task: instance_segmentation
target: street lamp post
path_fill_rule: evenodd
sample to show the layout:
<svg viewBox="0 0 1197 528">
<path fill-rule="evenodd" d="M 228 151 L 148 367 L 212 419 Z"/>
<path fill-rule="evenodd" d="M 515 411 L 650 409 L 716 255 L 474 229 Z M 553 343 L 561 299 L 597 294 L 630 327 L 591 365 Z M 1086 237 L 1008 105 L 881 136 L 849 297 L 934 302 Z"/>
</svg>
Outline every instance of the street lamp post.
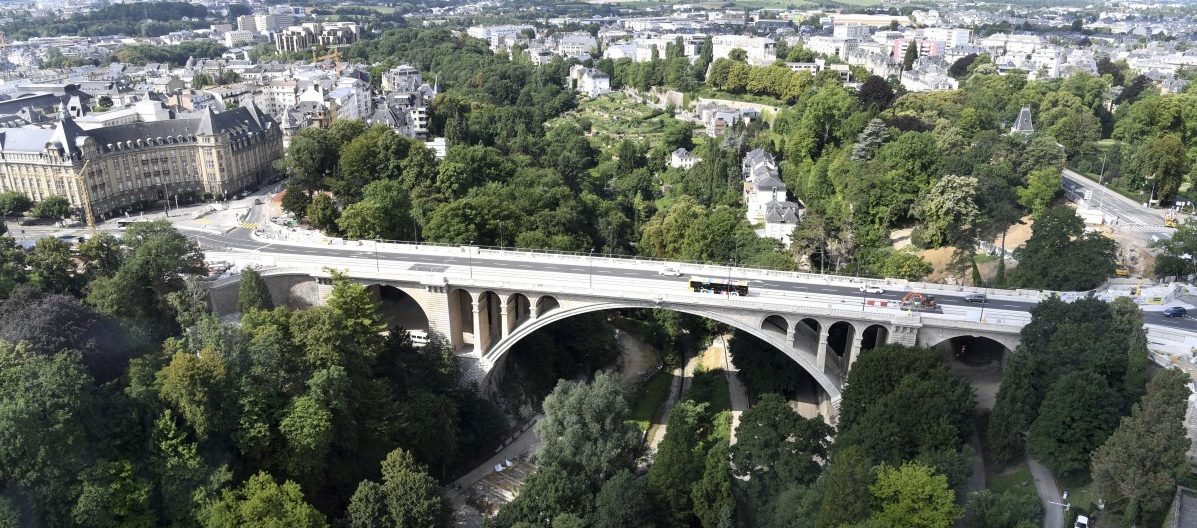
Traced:
<svg viewBox="0 0 1197 528">
<path fill-rule="evenodd" d="M 729 261 L 727 265 L 728 277 L 727 287 L 726 291 L 726 295 L 730 300 L 730 294 L 732 290 L 732 274 L 734 262 Z"/>
<path fill-rule="evenodd" d="M 1104 181 L 1104 170 L 1106 166 L 1107 157 L 1109 156 L 1107 151 L 1103 156 L 1103 163 L 1099 175 L 1099 190 L 1101 194 L 1098 199 L 1098 209 L 1101 210 L 1101 208 L 1104 203 L 1105 188 L 1103 183 Z"/>
<path fill-rule="evenodd" d="M 469 246 L 467 246 L 467 253 L 469 261 L 469 276 L 471 280 L 473 279 L 472 268 L 472 252 L 473 240 L 469 241 Z"/>
<path fill-rule="evenodd" d="M 592 246 L 588 259 L 588 278 L 589 286 L 593 291 L 593 255 L 595 250 Z"/>
</svg>

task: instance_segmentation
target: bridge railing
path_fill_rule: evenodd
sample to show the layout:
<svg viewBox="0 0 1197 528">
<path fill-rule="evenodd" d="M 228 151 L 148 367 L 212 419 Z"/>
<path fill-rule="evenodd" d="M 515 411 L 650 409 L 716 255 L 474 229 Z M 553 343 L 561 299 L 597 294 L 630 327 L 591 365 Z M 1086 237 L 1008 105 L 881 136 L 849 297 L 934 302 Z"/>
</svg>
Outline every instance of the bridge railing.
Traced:
<svg viewBox="0 0 1197 528">
<path fill-rule="evenodd" d="M 489 289 L 627 300 L 644 303 L 665 304 L 680 304 L 718 308 L 737 308 L 760 312 L 772 312 L 780 315 L 793 314 L 816 317 L 845 317 L 858 318 L 864 314 L 891 321 L 917 324 L 918 315 L 891 308 L 868 306 L 863 302 L 836 302 L 843 297 L 825 294 L 806 294 L 794 292 L 771 292 L 769 297 L 743 297 L 696 293 L 687 291 L 643 290 L 596 288 L 569 284 L 507 279 L 495 280 L 476 278 L 454 277 L 453 285 Z M 299 274 L 326 276 L 325 268 L 342 269 L 352 277 L 378 279 L 384 274 L 401 280 L 427 281 L 432 275 L 426 271 L 387 267 L 379 268 L 359 261 L 343 262 L 348 257 L 295 257 L 241 253 L 212 253 L 227 260 L 264 266 L 261 272 L 265 276 Z M 214 288 L 240 280 L 240 276 L 229 276 L 212 282 Z M 301 261 L 308 263 L 307 267 L 294 265 L 291 261 Z"/>
<path fill-rule="evenodd" d="M 895 288 L 928 292 L 983 293 L 989 296 L 1007 296 L 1039 301 L 1055 295 L 1067 299 L 1083 296 L 1089 292 L 1063 292 L 1047 290 L 1003 289 L 911 281 L 907 279 L 827 273 L 818 273 L 722 265 L 699 261 L 669 260 L 637 255 L 524 248 L 504 246 L 468 245 L 416 241 L 386 240 L 347 240 L 333 237 L 325 244 L 316 244 L 326 247 L 355 247 L 380 252 L 427 251 L 449 255 L 463 255 L 513 257 L 568 259 L 592 265 L 596 263 L 607 263 L 619 265 L 638 265 L 648 269 L 657 269 L 669 266 L 685 267 L 687 272 L 710 275 L 714 277 L 751 275 L 805 282 L 839 283 L 845 285 L 882 284 Z M 259 231 L 254 234 L 260 236 L 266 232 Z"/>
</svg>

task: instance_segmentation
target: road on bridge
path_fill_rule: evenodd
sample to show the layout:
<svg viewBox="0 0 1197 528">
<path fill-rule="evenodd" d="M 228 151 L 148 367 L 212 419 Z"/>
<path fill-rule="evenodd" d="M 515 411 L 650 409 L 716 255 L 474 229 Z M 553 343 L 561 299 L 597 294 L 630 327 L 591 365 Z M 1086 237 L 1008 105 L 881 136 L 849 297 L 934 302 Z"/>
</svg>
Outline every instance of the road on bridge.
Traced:
<svg viewBox="0 0 1197 528">
<path fill-rule="evenodd" d="M 457 256 L 390 249 L 384 252 L 376 252 L 369 244 L 361 246 L 318 246 L 254 240 L 247 229 L 237 229 L 221 235 L 203 233 L 192 236 L 206 250 L 228 249 L 300 256 L 372 259 L 393 264 L 419 264 L 527 271 L 587 275 L 608 280 L 627 280 L 634 279 L 676 282 L 678 292 L 687 291 L 686 265 L 681 265 L 682 277 L 661 276 L 656 270 L 615 266 L 603 261 L 588 264 L 576 261 L 550 262 L 535 260 L 515 261 L 484 256 Z M 862 307 L 867 299 L 900 301 L 906 290 L 898 290 L 867 294 L 860 292 L 857 286 L 815 283 L 778 279 L 760 280 L 754 279 L 749 283 L 752 289 L 802 294 L 835 296 L 860 299 Z M 964 298 L 965 292 L 935 292 L 937 302 L 944 307 L 1005 310 L 1028 312 L 1037 305 L 1037 301 L 999 299 L 991 299 L 985 304 L 968 303 Z M 1159 312 L 1144 312 L 1146 323 L 1184 330 L 1197 330 L 1197 318 L 1166 318 Z M 739 279 L 734 272 L 729 279 Z"/>
</svg>

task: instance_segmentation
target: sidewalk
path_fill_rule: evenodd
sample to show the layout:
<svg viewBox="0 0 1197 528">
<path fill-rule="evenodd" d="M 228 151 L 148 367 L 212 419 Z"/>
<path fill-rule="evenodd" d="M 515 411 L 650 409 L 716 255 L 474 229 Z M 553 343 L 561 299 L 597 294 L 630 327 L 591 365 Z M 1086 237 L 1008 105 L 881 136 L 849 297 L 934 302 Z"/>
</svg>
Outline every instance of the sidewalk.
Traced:
<svg viewBox="0 0 1197 528">
<path fill-rule="evenodd" d="M 736 434 L 742 413 L 749 409 L 749 399 L 745 388 L 738 376 L 738 371 L 731 358 L 726 335 L 719 336 L 723 342 L 725 375 L 727 380 L 731 406 L 731 427 L 729 445 L 734 445 L 736 441 Z"/>
<path fill-rule="evenodd" d="M 454 481 L 446 490 L 448 497 L 455 500 L 464 497 L 470 487 L 494 471 L 495 466 L 520 455 L 531 452 L 535 448 L 537 441 L 535 430 L 536 424 L 544 415 L 536 415 L 527 426 L 513 441 L 487 460 L 465 475 Z"/>
<path fill-rule="evenodd" d="M 1063 502 L 1059 488 L 1054 477 L 1049 470 L 1031 457 L 1028 452 L 1025 458 L 1035 485 L 1037 493 L 1044 505 L 1045 513 L 1043 523 L 1043 528 L 1064 528 L 1064 510 L 1060 504 Z"/>
<path fill-rule="evenodd" d="M 650 424 L 651 435 L 648 439 L 647 446 L 650 452 L 655 452 L 657 446 L 663 439 L 666 433 L 669 417 L 673 408 L 688 389 L 693 376 L 694 368 L 701 359 L 701 355 L 696 354 L 692 357 L 688 358 L 683 368 L 675 368 L 671 372 L 674 378 L 670 388 L 670 394 L 654 418 L 654 423 Z"/>
</svg>

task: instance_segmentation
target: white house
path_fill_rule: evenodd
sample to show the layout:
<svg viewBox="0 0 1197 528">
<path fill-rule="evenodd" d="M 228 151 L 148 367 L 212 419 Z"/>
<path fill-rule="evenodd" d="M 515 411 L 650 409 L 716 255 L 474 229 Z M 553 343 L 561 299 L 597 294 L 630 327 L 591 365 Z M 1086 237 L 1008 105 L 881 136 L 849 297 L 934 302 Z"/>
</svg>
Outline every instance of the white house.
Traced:
<svg viewBox="0 0 1197 528">
<path fill-rule="evenodd" d="M 791 244 L 793 232 L 804 216 L 805 208 L 801 202 L 779 201 L 773 201 L 765 204 L 764 223 L 764 228 L 758 231 L 758 235 L 763 237 L 776 239 L 782 242 L 787 249 Z"/>
<path fill-rule="evenodd" d="M 673 168 L 691 169 L 697 162 L 701 161 L 701 159 L 695 156 L 690 152 L 684 148 L 679 148 L 671 153 L 669 165 Z"/>
<path fill-rule="evenodd" d="M 596 97 L 610 92 L 610 77 L 604 72 L 595 68 L 587 68 L 580 65 L 576 65 L 570 68 L 570 83 L 574 89 L 591 97 Z"/>
<path fill-rule="evenodd" d="M 776 43 L 772 38 L 737 35 L 718 35 L 712 37 L 713 58 L 726 58 L 733 49 L 745 50 L 748 63 L 756 65 L 769 65 L 776 59 Z"/>
</svg>

